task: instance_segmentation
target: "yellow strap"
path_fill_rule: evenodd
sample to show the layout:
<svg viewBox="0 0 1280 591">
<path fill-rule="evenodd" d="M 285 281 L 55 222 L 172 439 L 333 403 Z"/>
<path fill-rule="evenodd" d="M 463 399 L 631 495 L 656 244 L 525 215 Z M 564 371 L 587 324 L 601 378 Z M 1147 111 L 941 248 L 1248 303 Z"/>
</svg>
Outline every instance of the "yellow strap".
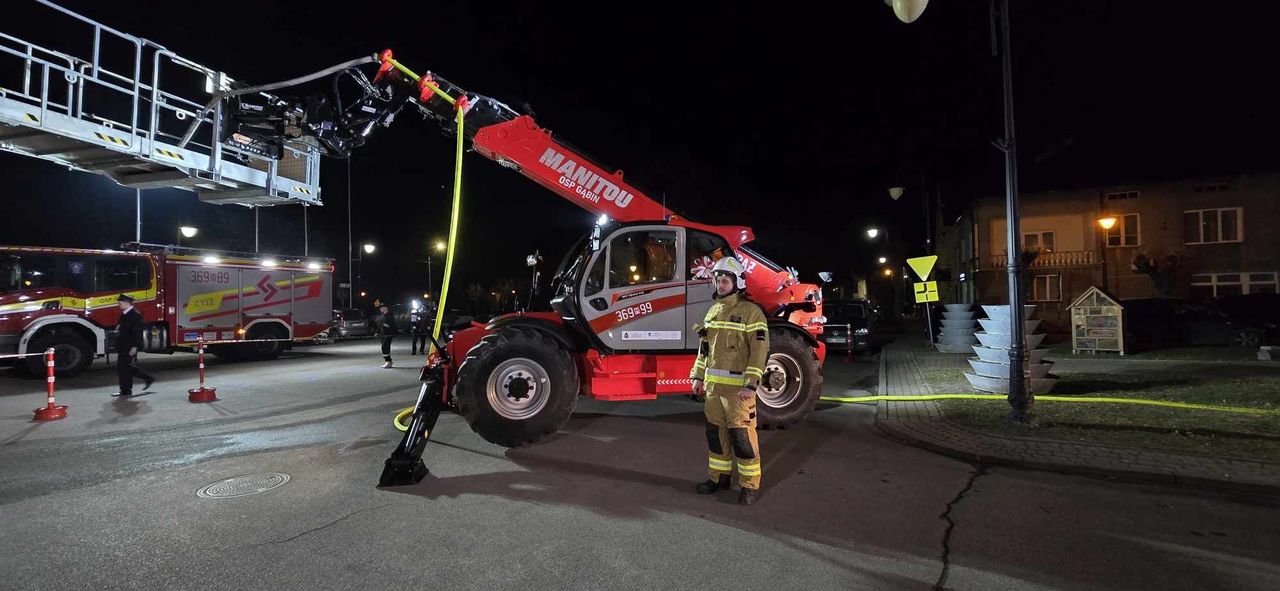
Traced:
<svg viewBox="0 0 1280 591">
<path fill-rule="evenodd" d="M 1134 398 L 1104 397 L 1087 397 L 1036 395 L 1034 400 L 1049 402 L 1128 404 L 1199 410 L 1205 410 L 1260 415 L 1280 414 L 1279 409 L 1269 409 L 1225 406 Z M 1007 401 L 1007 395 L 956 394 L 938 394 L 934 395 L 908 396 L 897 396 L 889 395 L 853 397 L 820 397 L 822 401 L 852 403 L 863 403 L 881 401 L 930 401 L 960 399 L 965 400 L 990 400 Z"/>
<path fill-rule="evenodd" d="M 749 367 L 744 370 L 743 374 L 749 376 L 753 375 L 757 377 L 763 377 L 763 370 L 753 367 Z"/>
<path fill-rule="evenodd" d="M 768 332 L 768 327 L 767 323 L 754 323 L 746 326 L 746 332 L 763 331 Z"/>
<path fill-rule="evenodd" d="M 432 335 L 437 342 L 440 338 L 443 318 L 451 280 L 451 275 L 455 259 L 461 202 L 462 168 L 465 136 L 464 131 L 465 111 L 457 108 L 457 123 L 455 161 L 455 177 L 445 272 Z M 435 346 L 433 342 L 431 352 L 434 352 Z"/>
<path fill-rule="evenodd" d="M 705 324 L 708 329 L 719 329 L 741 331 L 746 331 L 746 325 L 741 323 L 715 321 L 711 321 Z"/>
<path fill-rule="evenodd" d="M 737 467 L 739 475 L 748 476 L 761 476 L 761 467 L 759 463 L 750 465 L 738 463 Z"/>
<path fill-rule="evenodd" d="M 725 460 L 720 460 L 716 458 L 709 458 L 709 468 L 713 470 L 722 471 L 730 471 L 732 468 L 732 462 Z"/>
</svg>

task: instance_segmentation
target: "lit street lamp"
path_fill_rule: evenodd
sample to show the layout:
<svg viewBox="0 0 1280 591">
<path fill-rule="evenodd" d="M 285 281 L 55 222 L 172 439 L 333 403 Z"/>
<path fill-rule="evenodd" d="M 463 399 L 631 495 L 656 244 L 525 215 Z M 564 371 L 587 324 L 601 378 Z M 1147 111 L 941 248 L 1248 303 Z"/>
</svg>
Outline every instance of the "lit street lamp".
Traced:
<svg viewBox="0 0 1280 591">
<path fill-rule="evenodd" d="M 1103 290 L 1108 292 L 1108 276 L 1106 260 L 1107 237 L 1106 232 L 1112 229 L 1119 220 L 1113 216 L 1098 218 L 1097 223 L 1104 231 L 1100 237 L 1100 259 L 1102 267 L 1103 283 Z"/>
<path fill-rule="evenodd" d="M 876 239 L 879 234 L 879 229 L 874 227 L 866 229 L 866 233 L 869 239 Z"/>
<path fill-rule="evenodd" d="M 434 292 L 433 283 L 433 275 L 432 268 L 433 260 L 431 255 L 429 252 L 426 259 L 421 259 L 417 262 L 425 262 L 428 266 L 428 294 Z M 446 251 L 447 247 L 444 241 L 436 240 L 432 246 L 432 249 L 436 252 L 442 253 Z M 429 296 L 423 296 L 429 298 Z"/>
<path fill-rule="evenodd" d="M 183 237 L 190 238 L 196 236 L 198 232 L 198 228 L 190 226 L 180 226 L 179 229 L 178 246 L 181 246 L 182 240 Z"/>
<path fill-rule="evenodd" d="M 355 280 L 348 289 L 350 294 L 357 288 L 354 286 L 360 282 L 362 270 L 362 259 L 364 254 L 368 254 L 372 255 L 376 250 L 376 245 L 369 243 L 365 243 L 360 250 L 357 251 L 357 257 L 348 262 L 353 261 L 357 263 L 357 271 Z M 365 292 L 360 292 L 361 297 L 365 297 Z"/>
<path fill-rule="evenodd" d="M 878 263 L 883 265 L 887 263 L 887 258 L 882 256 L 878 258 Z"/>
</svg>

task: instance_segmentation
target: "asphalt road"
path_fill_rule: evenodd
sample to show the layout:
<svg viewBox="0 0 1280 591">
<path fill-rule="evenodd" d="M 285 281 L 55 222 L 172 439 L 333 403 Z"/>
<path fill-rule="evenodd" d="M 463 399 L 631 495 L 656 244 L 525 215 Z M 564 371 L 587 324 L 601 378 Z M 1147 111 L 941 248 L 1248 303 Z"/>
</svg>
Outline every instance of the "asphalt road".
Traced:
<svg viewBox="0 0 1280 591">
<path fill-rule="evenodd" d="M 275 362 L 209 365 L 209 383 L 219 389 L 220 402 L 204 405 L 186 403 L 185 390 L 196 385 L 192 356 L 143 357 L 161 378 L 150 394 L 124 401 L 111 399 L 113 372 L 103 367 L 60 383 L 58 403 L 71 405 L 67 420 L 31 423 L 31 410 L 43 402 L 43 382 L 0 370 L 0 588 L 11 589 L 682 589 L 719 587 L 765 589 L 1275 589 L 1280 578 L 1280 514 L 1277 499 L 1210 493 L 971 465 L 897 443 L 875 430 L 871 406 L 823 406 L 801 427 L 762 435 L 765 495 L 755 507 L 736 506 L 736 492 L 701 498 L 690 490 L 705 475 L 701 407 L 686 399 L 606 404 L 583 401 L 563 434 L 539 446 L 512 451 L 486 444 L 456 415 L 444 416 L 425 458 L 433 474 L 417 486 L 381 491 L 374 487 L 384 459 L 399 440 L 389 421 L 394 410 L 411 403 L 417 387 L 406 340 L 395 349 L 403 369 L 380 370 L 376 343 L 365 342 L 303 348 Z M 198 498 L 197 489 L 229 477 L 267 472 L 288 473 L 289 483 L 264 493 L 228 499 Z M 844 394 L 875 383 L 876 363 L 834 361 L 825 369 L 828 393 Z"/>
</svg>

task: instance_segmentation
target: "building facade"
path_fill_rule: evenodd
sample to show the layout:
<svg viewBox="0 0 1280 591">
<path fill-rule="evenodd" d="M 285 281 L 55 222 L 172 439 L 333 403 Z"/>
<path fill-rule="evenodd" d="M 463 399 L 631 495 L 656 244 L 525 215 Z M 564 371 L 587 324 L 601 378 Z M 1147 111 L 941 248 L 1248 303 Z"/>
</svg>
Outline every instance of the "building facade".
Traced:
<svg viewBox="0 0 1280 591">
<path fill-rule="evenodd" d="M 1049 331 L 1066 331 L 1069 303 L 1092 286 L 1102 287 L 1120 299 L 1169 296 L 1201 300 L 1239 294 L 1277 292 L 1280 269 L 1280 173 L 1199 179 L 1021 194 L 1021 248 L 1036 253 L 1026 275 L 1027 300 L 1040 306 L 1038 316 Z M 946 302 L 1001 304 L 1008 303 L 1006 225 L 1003 199 L 980 200 L 938 235 L 940 267 L 949 269 L 951 281 L 939 288 Z M 1158 262 L 1165 281 L 1157 281 L 1134 265 L 1141 257 Z M 1098 221 L 1108 218 L 1116 220 L 1110 229 L 1103 229 Z M 1166 267 L 1171 258 L 1177 263 Z"/>
</svg>

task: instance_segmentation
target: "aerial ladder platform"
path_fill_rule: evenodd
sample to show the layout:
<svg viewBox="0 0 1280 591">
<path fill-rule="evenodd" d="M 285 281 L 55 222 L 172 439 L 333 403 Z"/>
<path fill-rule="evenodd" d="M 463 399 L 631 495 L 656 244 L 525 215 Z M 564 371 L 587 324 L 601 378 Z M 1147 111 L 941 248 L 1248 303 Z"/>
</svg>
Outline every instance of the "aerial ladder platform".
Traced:
<svg viewBox="0 0 1280 591">
<path fill-rule="evenodd" d="M 195 192 L 201 202 L 254 207 L 287 204 L 322 205 L 318 171 L 322 150 L 312 137 L 298 137 L 274 146 L 258 144 L 225 132 L 221 103 L 208 108 L 216 90 L 229 90 L 236 82 L 225 73 L 190 61 L 154 42 L 122 32 L 44 0 L 36 0 L 41 29 L 56 32 L 57 45 L 92 47 L 79 55 L 62 47 L 39 46 L 0 30 L 0 150 L 50 161 L 71 169 L 105 175 L 124 187 L 140 189 L 178 188 Z M 259 92 L 255 98 L 269 103 L 274 97 Z"/>
</svg>

